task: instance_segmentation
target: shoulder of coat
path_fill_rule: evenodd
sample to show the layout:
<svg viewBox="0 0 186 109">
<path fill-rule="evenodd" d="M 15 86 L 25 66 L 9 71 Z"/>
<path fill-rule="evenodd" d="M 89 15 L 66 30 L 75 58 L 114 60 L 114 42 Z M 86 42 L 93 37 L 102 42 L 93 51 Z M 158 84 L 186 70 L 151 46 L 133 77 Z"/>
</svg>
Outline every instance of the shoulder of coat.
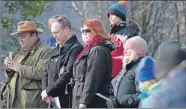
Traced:
<svg viewBox="0 0 186 109">
<path fill-rule="evenodd" d="M 90 53 L 95 51 L 102 52 L 100 51 L 105 51 L 105 47 L 100 45 L 97 45 L 95 46 L 90 49 Z"/>
</svg>

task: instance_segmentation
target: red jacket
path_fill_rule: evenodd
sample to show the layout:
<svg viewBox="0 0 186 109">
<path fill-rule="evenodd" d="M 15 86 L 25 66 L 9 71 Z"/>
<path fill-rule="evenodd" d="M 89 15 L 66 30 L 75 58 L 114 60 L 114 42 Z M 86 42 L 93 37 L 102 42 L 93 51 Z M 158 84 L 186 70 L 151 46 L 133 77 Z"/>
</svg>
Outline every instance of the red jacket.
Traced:
<svg viewBox="0 0 186 109">
<path fill-rule="evenodd" d="M 123 49 L 124 51 L 123 44 L 121 38 L 121 36 L 117 35 L 115 35 L 111 37 L 111 41 L 118 46 L 118 49 L 116 51 L 112 51 L 111 53 L 112 57 L 112 63 L 113 61 L 112 68 L 112 77 L 116 77 L 122 69 L 122 61 L 121 57 L 120 59 L 117 57 L 122 56 L 123 56 Z"/>
</svg>

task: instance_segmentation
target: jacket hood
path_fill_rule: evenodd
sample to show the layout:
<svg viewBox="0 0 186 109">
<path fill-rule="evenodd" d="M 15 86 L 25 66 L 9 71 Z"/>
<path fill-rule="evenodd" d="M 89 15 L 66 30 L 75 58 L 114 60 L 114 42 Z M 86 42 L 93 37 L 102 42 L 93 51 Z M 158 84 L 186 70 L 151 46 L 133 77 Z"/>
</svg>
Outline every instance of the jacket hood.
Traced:
<svg viewBox="0 0 186 109">
<path fill-rule="evenodd" d="M 101 46 L 102 45 L 106 47 L 111 51 L 114 51 L 118 49 L 118 46 L 111 41 L 109 40 L 103 40 L 105 41 L 101 42 Z"/>
</svg>

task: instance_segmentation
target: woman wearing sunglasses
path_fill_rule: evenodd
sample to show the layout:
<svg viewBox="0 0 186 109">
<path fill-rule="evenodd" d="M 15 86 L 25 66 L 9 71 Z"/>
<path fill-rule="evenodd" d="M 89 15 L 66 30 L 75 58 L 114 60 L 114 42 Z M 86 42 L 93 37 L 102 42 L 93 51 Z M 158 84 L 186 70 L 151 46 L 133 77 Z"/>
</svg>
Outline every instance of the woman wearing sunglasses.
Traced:
<svg viewBox="0 0 186 109">
<path fill-rule="evenodd" d="M 112 62 L 112 59 L 110 51 L 111 51 L 117 48 L 116 47 L 110 40 L 110 38 L 107 34 L 104 29 L 103 24 L 100 20 L 94 19 L 90 19 L 92 20 L 85 20 L 83 24 L 83 28 L 81 28 L 83 42 L 85 43 L 85 46 L 81 53 L 78 55 L 73 67 L 73 75 L 75 83 L 73 93 L 72 104 L 72 108 L 102 108 L 106 107 L 106 101 L 98 96 L 97 97 L 96 93 L 100 93 L 101 94 L 108 97 L 110 93 L 111 83 Z"/>
</svg>

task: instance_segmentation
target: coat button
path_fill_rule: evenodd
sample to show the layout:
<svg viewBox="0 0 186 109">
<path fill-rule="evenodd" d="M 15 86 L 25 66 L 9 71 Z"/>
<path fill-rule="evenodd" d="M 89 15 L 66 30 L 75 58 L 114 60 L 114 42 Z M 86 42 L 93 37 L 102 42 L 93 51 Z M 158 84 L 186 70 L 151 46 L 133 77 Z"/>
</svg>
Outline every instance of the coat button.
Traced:
<svg viewBox="0 0 186 109">
<path fill-rule="evenodd" d="M 53 74 L 53 77 L 55 77 L 55 74 Z"/>
<path fill-rule="evenodd" d="M 80 97 L 81 96 L 76 96 L 76 99 L 79 99 Z"/>
<path fill-rule="evenodd" d="M 55 62 L 59 61 L 57 60 L 59 59 L 55 59 Z"/>
</svg>

